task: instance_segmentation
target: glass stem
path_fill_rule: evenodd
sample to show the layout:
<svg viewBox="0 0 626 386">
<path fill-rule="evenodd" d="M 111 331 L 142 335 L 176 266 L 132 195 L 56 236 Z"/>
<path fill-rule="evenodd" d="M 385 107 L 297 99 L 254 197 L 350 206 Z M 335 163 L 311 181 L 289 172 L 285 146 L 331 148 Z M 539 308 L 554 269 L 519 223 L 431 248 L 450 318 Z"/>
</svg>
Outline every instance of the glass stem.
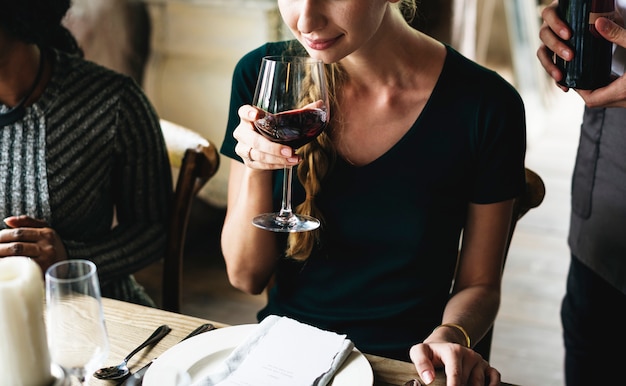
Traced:
<svg viewBox="0 0 626 386">
<path fill-rule="evenodd" d="M 290 165 L 284 167 L 283 192 L 281 207 L 278 220 L 281 221 L 287 222 L 293 215 L 291 204 L 292 182 L 293 167 Z"/>
</svg>

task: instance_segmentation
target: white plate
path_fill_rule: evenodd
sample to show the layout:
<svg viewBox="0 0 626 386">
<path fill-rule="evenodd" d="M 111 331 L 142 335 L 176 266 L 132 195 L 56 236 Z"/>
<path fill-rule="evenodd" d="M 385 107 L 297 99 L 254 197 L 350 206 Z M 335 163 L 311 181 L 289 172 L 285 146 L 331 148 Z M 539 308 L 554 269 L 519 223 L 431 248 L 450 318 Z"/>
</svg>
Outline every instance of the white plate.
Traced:
<svg viewBox="0 0 626 386">
<path fill-rule="evenodd" d="M 247 324 L 221 328 L 207 332 L 186 340 L 172 347 L 157 358 L 147 371 L 143 382 L 143 386 L 163 386 L 163 378 L 158 374 L 171 373 L 181 370 L 187 372 L 191 378 L 192 383 L 202 379 L 215 370 L 218 364 L 225 360 L 232 350 L 238 346 L 259 325 L 255 324 Z M 363 354 L 355 348 L 336 374 L 330 385 L 335 386 L 347 386 L 358 385 L 362 386 L 373 385 L 373 374 L 371 366 Z"/>
</svg>

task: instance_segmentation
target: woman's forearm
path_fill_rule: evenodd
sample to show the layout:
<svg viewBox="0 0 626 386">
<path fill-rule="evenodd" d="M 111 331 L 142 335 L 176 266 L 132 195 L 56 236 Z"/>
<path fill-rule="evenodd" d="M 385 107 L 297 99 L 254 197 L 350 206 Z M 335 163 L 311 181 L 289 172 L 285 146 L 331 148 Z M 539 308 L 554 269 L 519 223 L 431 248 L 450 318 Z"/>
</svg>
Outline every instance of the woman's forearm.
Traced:
<svg viewBox="0 0 626 386">
<path fill-rule="evenodd" d="M 272 172 L 253 170 L 248 168 L 236 161 L 231 161 L 231 175 L 229 181 L 228 206 L 221 237 L 222 250 L 226 264 L 228 276 L 232 285 L 246 293 L 257 294 L 262 292 L 273 274 L 275 262 L 280 254 L 280 250 L 277 244 L 277 235 L 272 232 L 260 229 L 252 225 L 252 218 L 259 214 L 273 211 L 272 204 Z"/>
<path fill-rule="evenodd" d="M 455 324 L 461 326 L 469 336 L 472 348 L 479 342 L 492 326 L 498 311 L 500 303 L 500 290 L 496 288 L 485 286 L 475 286 L 466 288 L 452 296 L 448 302 L 445 308 L 441 324 Z M 465 345 L 465 339 L 459 332 L 449 328 L 443 329 L 439 328 L 432 332 L 425 342 L 450 341 Z"/>
</svg>

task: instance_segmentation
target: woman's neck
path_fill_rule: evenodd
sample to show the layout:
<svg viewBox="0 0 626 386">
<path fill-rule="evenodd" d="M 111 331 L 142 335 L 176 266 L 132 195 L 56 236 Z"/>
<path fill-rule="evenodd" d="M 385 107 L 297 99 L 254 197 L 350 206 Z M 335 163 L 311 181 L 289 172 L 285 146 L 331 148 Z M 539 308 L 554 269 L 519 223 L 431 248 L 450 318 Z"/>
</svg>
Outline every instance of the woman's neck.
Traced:
<svg viewBox="0 0 626 386">
<path fill-rule="evenodd" d="M 433 80 L 437 78 L 444 60 L 446 53 L 444 45 L 428 36 L 413 29 L 408 29 L 382 44 L 375 50 L 376 55 L 360 55 L 361 53 L 354 54 L 341 62 L 347 74 L 348 83 L 353 87 L 369 90 L 375 93 L 382 89 L 395 90 L 429 88 Z"/>
<path fill-rule="evenodd" d="M 403 17 L 399 10 L 390 7 L 384 16 L 377 30 L 367 42 L 357 50 L 344 58 L 340 62 L 351 82 L 366 88 L 374 90 L 384 87 L 416 87 L 410 83 L 413 79 L 431 76 L 430 67 L 435 66 L 441 62 L 441 56 L 445 54 L 445 50 L 440 42 L 410 26 Z"/>
</svg>

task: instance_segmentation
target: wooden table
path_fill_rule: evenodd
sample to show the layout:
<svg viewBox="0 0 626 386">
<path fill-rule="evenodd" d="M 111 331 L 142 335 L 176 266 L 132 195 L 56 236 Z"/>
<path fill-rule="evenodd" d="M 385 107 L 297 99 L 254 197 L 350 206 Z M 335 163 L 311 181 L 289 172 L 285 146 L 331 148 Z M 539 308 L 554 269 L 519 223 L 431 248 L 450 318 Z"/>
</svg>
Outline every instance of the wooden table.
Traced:
<svg viewBox="0 0 626 386">
<path fill-rule="evenodd" d="M 165 311 L 110 299 L 103 298 L 104 313 L 110 341 L 110 352 L 104 365 L 113 365 L 118 363 L 131 351 L 142 342 L 161 324 L 166 324 L 173 328 L 171 332 L 152 348 L 147 348 L 138 353 L 130 360 L 129 367 L 133 373 L 149 361 L 177 343 L 190 332 L 200 325 L 209 322 L 219 328 L 229 326 L 223 323 Z M 413 364 L 377 356 L 365 354 L 372 367 L 375 380 L 374 386 L 403 386 L 406 381 L 418 377 Z M 113 386 L 115 382 L 97 380 L 93 378 L 89 382 L 89 386 Z M 438 371 L 436 379 L 431 386 L 445 386 L 445 375 Z M 508 384 L 503 383 L 503 386 L 515 386 Z"/>
</svg>

